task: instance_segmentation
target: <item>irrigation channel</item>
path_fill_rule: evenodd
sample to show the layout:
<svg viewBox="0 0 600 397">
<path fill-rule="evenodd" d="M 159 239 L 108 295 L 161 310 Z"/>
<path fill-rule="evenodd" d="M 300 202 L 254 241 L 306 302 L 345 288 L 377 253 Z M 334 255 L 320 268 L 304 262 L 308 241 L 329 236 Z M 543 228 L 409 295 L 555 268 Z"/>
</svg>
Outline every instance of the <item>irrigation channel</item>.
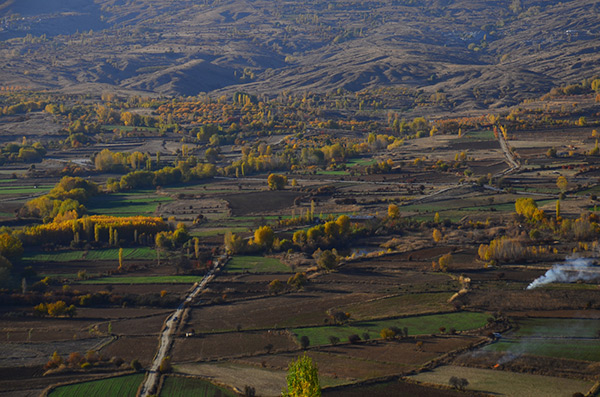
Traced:
<svg viewBox="0 0 600 397">
<path fill-rule="evenodd" d="M 184 310 L 193 300 L 214 276 L 216 270 L 221 263 L 225 263 L 227 259 L 227 255 L 222 255 L 215 262 L 213 267 L 187 296 L 183 302 L 178 307 L 175 312 L 168 317 L 161 333 L 159 341 L 159 348 L 139 394 L 140 397 L 146 397 L 156 392 L 156 388 L 160 377 L 159 368 L 162 361 L 167 355 L 173 340 L 173 334 L 180 324 Z"/>
</svg>

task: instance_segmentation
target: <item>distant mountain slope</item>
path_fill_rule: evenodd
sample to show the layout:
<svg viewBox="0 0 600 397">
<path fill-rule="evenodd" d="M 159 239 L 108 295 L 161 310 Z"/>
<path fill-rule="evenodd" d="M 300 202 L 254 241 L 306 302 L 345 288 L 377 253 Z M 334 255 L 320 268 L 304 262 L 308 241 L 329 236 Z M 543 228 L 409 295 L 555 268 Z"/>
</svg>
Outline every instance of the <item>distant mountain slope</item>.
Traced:
<svg viewBox="0 0 600 397">
<path fill-rule="evenodd" d="M 172 95 L 194 95 L 200 92 L 231 92 L 237 90 L 274 94 L 283 90 L 318 91 L 341 88 L 352 90 L 392 85 L 410 86 L 432 94 L 443 93 L 450 105 L 462 108 L 484 108 L 514 104 L 524 98 L 538 95 L 558 84 L 577 81 L 600 73 L 600 5 L 596 0 L 546 1 L 436 0 L 346 1 L 326 2 L 321 0 L 290 2 L 274 0 L 178 0 L 0 0 L 0 80 L 0 85 L 15 85 L 70 90 L 83 85 L 100 84 Z"/>
</svg>

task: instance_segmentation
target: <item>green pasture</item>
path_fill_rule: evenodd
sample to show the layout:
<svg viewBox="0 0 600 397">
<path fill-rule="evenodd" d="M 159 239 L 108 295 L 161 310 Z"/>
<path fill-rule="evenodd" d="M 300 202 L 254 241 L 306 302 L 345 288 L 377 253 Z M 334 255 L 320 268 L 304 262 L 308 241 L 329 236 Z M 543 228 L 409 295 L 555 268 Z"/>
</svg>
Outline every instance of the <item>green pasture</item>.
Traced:
<svg viewBox="0 0 600 397">
<path fill-rule="evenodd" d="M 233 273 L 240 273 L 244 272 L 257 273 L 286 273 L 292 271 L 289 267 L 281 262 L 277 259 L 273 258 L 257 256 L 235 256 L 225 266 L 224 270 Z"/>
<path fill-rule="evenodd" d="M 40 194 L 44 194 L 51 190 L 55 185 L 40 185 L 36 187 L 32 186 L 23 186 L 11 185 L 9 186 L 0 186 L 0 195 L 15 195 L 30 194 L 34 194 L 38 193 Z"/>
<path fill-rule="evenodd" d="M 64 262 L 84 260 L 118 260 L 119 248 L 108 248 L 108 249 L 68 251 L 69 250 L 51 252 L 37 251 L 25 252 L 22 259 L 31 262 Z M 147 247 L 138 247 L 134 248 L 123 248 L 123 260 L 151 260 L 156 258 L 156 252 L 153 248 Z"/>
<path fill-rule="evenodd" d="M 217 386 L 210 382 L 205 380 L 196 378 L 176 377 L 169 376 L 165 378 L 165 380 L 159 395 L 166 397 L 195 397 L 199 396 L 216 397 L 234 397 L 238 395 L 224 388 Z"/>
<path fill-rule="evenodd" d="M 134 374 L 130 375 L 110 378 L 79 383 L 57 387 L 49 393 L 49 397 L 70 397 L 75 396 L 98 397 L 113 396 L 132 397 L 136 396 L 137 391 L 144 378 L 145 374 Z"/>
<path fill-rule="evenodd" d="M 600 330 L 600 319 L 567 319 L 545 318 L 527 318 L 517 320 L 518 329 L 511 333 L 511 336 L 520 337 L 557 337 L 580 338 L 594 338 L 598 337 Z"/>
<path fill-rule="evenodd" d="M 517 327 L 504 338 L 484 348 L 485 351 L 504 352 L 511 354 L 524 354 L 591 361 L 600 361 L 600 344 L 597 338 L 600 331 L 600 319 L 527 318 L 516 320 Z"/>
<path fill-rule="evenodd" d="M 191 284 L 202 281 L 203 276 L 185 275 L 175 275 L 173 276 L 121 276 L 103 277 L 92 279 L 90 279 L 78 282 L 80 284 Z"/>
<path fill-rule="evenodd" d="M 329 336 L 337 336 L 342 341 L 347 341 L 348 336 L 356 334 L 362 337 L 362 333 L 369 333 L 370 339 L 376 339 L 380 338 L 380 333 L 383 328 L 397 327 L 401 329 L 408 328 L 409 335 L 418 335 L 439 333 L 439 327 L 445 327 L 448 331 L 452 328 L 461 331 L 472 329 L 479 328 L 485 325 L 489 316 L 487 313 L 464 312 L 452 313 L 427 315 L 351 323 L 345 325 L 298 328 L 292 330 L 299 340 L 303 335 L 309 338 L 311 345 L 318 345 L 329 344 Z"/>
<path fill-rule="evenodd" d="M 139 191 L 134 193 L 118 193 L 107 195 L 93 197 L 89 202 L 87 206 L 88 210 L 92 214 L 120 216 L 154 215 L 159 203 L 167 203 L 174 200 L 170 197 L 156 195 L 154 191 Z"/>
<path fill-rule="evenodd" d="M 525 354 L 550 357 L 571 359 L 589 361 L 600 361 L 600 342 L 596 339 L 578 339 L 556 338 L 520 338 L 516 339 L 504 338 L 499 341 L 485 347 L 483 351 L 500 352 L 504 352 L 517 355 Z"/>
<path fill-rule="evenodd" d="M 493 130 L 483 130 L 481 131 L 471 131 L 464 133 L 460 139 L 464 140 L 477 141 L 487 141 L 494 140 L 496 139 L 494 135 Z"/>
</svg>

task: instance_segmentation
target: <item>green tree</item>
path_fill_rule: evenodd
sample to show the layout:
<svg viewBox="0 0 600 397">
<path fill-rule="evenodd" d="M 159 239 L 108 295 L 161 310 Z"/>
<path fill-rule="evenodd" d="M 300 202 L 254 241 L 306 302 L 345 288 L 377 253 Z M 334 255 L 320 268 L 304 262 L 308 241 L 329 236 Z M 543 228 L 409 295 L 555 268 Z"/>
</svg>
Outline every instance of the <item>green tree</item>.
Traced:
<svg viewBox="0 0 600 397">
<path fill-rule="evenodd" d="M 325 250 L 319 255 L 318 256 L 316 260 L 319 267 L 323 268 L 324 269 L 331 269 L 336 266 L 338 259 L 336 254 L 329 250 Z"/>
<path fill-rule="evenodd" d="M 318 370 L 311 358 L 304 354 L 295 361 L 291 362 L 288 368 L 288 374 L 286 378 L 287 382 L 287 391 L 282 392 L 282 396 L 287 397 L 316 397 L 321 396 L 321 389 L 318 377 Z"/>
<path fill-rule="evenodd" d="M 399 208 L 398 206 L 394 204 L 390 204 L 388 207 L 388 217 L 393 219 L 398 217 L 399 215 Z"/>
<path fill-rule="evenodd" d="M 262 226 L 257 229 L 254 234 L 254 242 L 258 245 L 263 247 L 266 249 L 270 249 L 272 246 L 274 238 L 274 233 L 270 226 Z"/>
<path fill-rule="evenodd" d="M 559 189 L 562 193 L 566 192 L 566 191 L 568 187 L 568 183 L 567 179 L 563 176 L 559 176 L 557 179 L 556 184 Z"/>
<path fill-rule="evenodd" d="M 271 190 L 282 190 L 287 184 L 287 177 L 283 175 L 277 174 L 270 174 L 267 181 L 268 185 Z"/>
<path fill-rule="evenodd" d="M 19 259 L 23 253 L 23 249 L 22 242 L 17 238 L 7 233 L 2 233 L 4 234 L 0 234 L 0 254 L 10 260 L 15 259 Z"/>
</svg>

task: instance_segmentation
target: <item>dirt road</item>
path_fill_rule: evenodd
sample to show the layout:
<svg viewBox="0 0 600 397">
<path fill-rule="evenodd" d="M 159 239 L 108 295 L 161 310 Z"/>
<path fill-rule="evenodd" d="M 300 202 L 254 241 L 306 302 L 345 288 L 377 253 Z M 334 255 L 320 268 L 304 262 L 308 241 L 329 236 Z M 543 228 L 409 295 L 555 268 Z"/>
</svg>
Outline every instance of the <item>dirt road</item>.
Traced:
<svg viewBox="0 0 600 397">
<path fill-rule="evenodd" d="M 158 370 L 163 359 L 167 356 L 173 341 L 173 334 L 178 327 L 181 321 L 182 315 L 186 306 L 192 302 L 193 300 L 214 276 L 214 272 L 222 262 L 223 263 L 228 256 L 224 255 L 215 261 L 214 267 L 207 273 L 200 283 L 196 285 L 183 302 L 178 307 L 175 312 L 168 317 L 160 336 L 159 347 L 147 376 L 139 394 L 140 397 L 145 397 L 156 392 L 156 389 L 160 375 Z"/>
</svg>

